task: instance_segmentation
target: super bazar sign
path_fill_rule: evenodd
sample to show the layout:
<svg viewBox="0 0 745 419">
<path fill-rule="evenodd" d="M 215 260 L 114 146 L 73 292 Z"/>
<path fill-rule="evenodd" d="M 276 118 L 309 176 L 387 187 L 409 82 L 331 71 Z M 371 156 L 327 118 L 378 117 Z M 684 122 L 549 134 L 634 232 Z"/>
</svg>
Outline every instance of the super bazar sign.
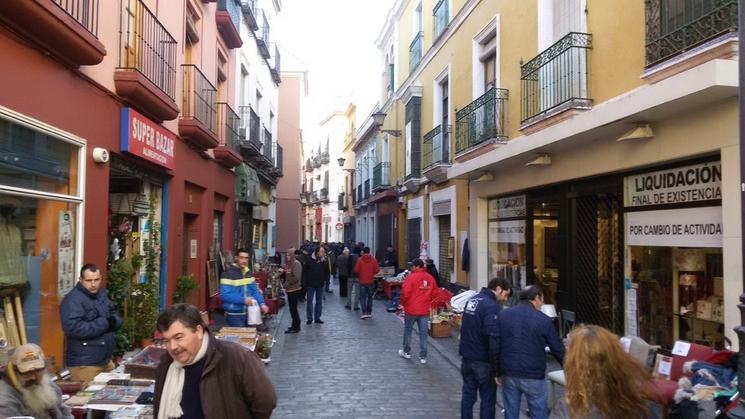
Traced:
<svg viewBox="0 0 745 419">
<path fill-rule="evenodd" d="M 121 150 L 137 156 L 153 163 L 164 167 L 173 170 L 175 166 L 175 162 L 174 153 L 176 138 L 174 134 L 130 108 L 122 108 L 121 113 Z"/>
<path fill-rule="evenodd" d="M 716 200 L 721 199 L 721 183 L 722 175 L 720 162 L 709 162 L 626 177 L 626 206 L 631 207 Z"/>
</svg>

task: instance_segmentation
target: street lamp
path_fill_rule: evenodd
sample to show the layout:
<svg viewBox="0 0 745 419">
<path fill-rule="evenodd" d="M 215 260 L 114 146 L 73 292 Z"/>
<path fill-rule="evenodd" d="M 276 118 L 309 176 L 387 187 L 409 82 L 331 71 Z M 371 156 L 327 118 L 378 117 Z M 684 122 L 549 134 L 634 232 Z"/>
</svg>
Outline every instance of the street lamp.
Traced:
<svg viewBox="0 0 745 419">
<path fill-rule="evenodd" d="M 400 137 L 403 133 L 399 130 L 389 130 L 381 128 L 387 115 L 386 113 L 380 112 L 376 112 L 372 114 L 374 125 L 378 127 L 380 132 L 391 135 L 395 137 Z"/>
<path fill-rule="evenodd" d="M 341 169 L 348 172 L 353 173 L 357 170 L 353 168 L 344 168 L 344 164 L 346 160 L 344 157 L 341 157 L 337 159 L 338 164 Z"/>
</svg>

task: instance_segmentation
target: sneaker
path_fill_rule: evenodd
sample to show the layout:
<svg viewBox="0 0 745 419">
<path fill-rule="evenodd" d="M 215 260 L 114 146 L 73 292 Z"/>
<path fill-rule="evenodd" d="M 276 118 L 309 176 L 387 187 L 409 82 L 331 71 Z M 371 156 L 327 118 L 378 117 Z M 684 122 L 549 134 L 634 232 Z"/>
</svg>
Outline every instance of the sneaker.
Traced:
<svg viewBox="0 0 745 419">
<path fill-rule="evenodd" d="M 360 319 L 364 320 L 367 319 L 367 316 L 364 314 L 360 316 Z"/>
<path fill-rule="evenodd" d="M 306 323 L 308 325 L 312 324 L 312 320 L 307 320 Z"/>
<path fill-rule="evenodd" d="M 425 358 L 420 358 L 420 364 L 425 364 L 427 363 L 427 359 Z"/>
<path fill-rule="evenodd" d="M 345 307 L 346 309 L 351 310 L 351 306 L 349 305 L 345 305 Z"/>
<path fill-rule="evenodd" d="M 399 356 L 405 359 L 411 359 L 411 354 L 409 353 L 404 352 L 402 349 L 399 349 L 398 352 Z"/>
<path fill-rule="evenodd" d="M 314 323 L 320 324 L 324 324 L 325 322 L 320 319 L 318 319 L 314 321 L 316 322 Z"/>
</svg>

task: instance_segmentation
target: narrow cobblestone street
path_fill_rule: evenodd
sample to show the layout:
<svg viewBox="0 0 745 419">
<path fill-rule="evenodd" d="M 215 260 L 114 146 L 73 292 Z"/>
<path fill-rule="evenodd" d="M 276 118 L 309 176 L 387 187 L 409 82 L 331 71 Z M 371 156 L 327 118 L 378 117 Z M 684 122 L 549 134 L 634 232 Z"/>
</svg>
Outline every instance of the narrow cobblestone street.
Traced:
<svg viewBox="0 0 745 419">
<path fill-rule="evenodd" d="M 430 344 L 427 365 L 421 365 L 416 355 L 410 360 L 401 359 L 396 352 L 401 347 L 403 324 L 394 314 L 385 311 L 385 305 L 379 300 L 374 301 L 373 319 L 361 320 L 358 312 L 344 309 L 344 300 L 335 294 L 327 294 L 322 317 L 326 324 L 305 325 L 305 305 L 301 303 L 299 310 L 303 320 L 301 333 L 288 335 L 283 333 L 291 321 L 286 306 L 272 325 L 275 329 L 276 341 L 268 370 L 275 385 L 279 401 L 273 417 L 288 418 L 340 417 L 347 418 L 389 417 L 406 418 L 459 418 L 460 389 L 461 381 L 457 362 L 447 352 L 443 354 Z M 414 332 L 412 348 L 418 347 L 418 336 Z"/>
</svg>

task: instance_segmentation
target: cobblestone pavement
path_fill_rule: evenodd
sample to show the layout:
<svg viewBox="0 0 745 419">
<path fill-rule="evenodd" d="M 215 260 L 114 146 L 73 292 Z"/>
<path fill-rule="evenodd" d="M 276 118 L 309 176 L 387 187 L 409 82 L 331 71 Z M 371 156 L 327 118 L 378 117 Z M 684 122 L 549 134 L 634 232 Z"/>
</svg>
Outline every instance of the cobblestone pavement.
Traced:
<svg viewBox="0 0 745 419">
<path fill-rule="evenodd" d="M 374 300 L 373 319 L 360 320 L 360 312 L 344 309 L 345 300 L 338 297 L 337 289 L 334 294 L 326 294 L 322 319 L 326 323 L 305 325 L 305 304 L 300 303 L 299 310 L 302 321 L 300 334 L 283 334 L 291 322 L 287 306 L 270 322 L 276 338 L 268 370 L 278 395 L 278 405 L 273 414 L 275 418 L 424 418 L 431 419 L 460 417 L 459 407 L 461 390 L 460 361 L 457 351 L 457 330 L 450 339 L 429 339 L 427 365 L 420 365 L 418 359 L 418 336 L 415 329 L 412 339 L 412 360 L 404 360 L 396 353 L 402 346 L 403 322 L 398 317 L 385 311 L 385 303 Z M 549 363 L 549 371 L 559 367 L 554 361 Z M 478 401 L 473 414 L 478 418 Z M 499 405 L 497 417 L 501 417 Z M 501 391 L 498 396 L 501 406 Z"/>
</svg>

